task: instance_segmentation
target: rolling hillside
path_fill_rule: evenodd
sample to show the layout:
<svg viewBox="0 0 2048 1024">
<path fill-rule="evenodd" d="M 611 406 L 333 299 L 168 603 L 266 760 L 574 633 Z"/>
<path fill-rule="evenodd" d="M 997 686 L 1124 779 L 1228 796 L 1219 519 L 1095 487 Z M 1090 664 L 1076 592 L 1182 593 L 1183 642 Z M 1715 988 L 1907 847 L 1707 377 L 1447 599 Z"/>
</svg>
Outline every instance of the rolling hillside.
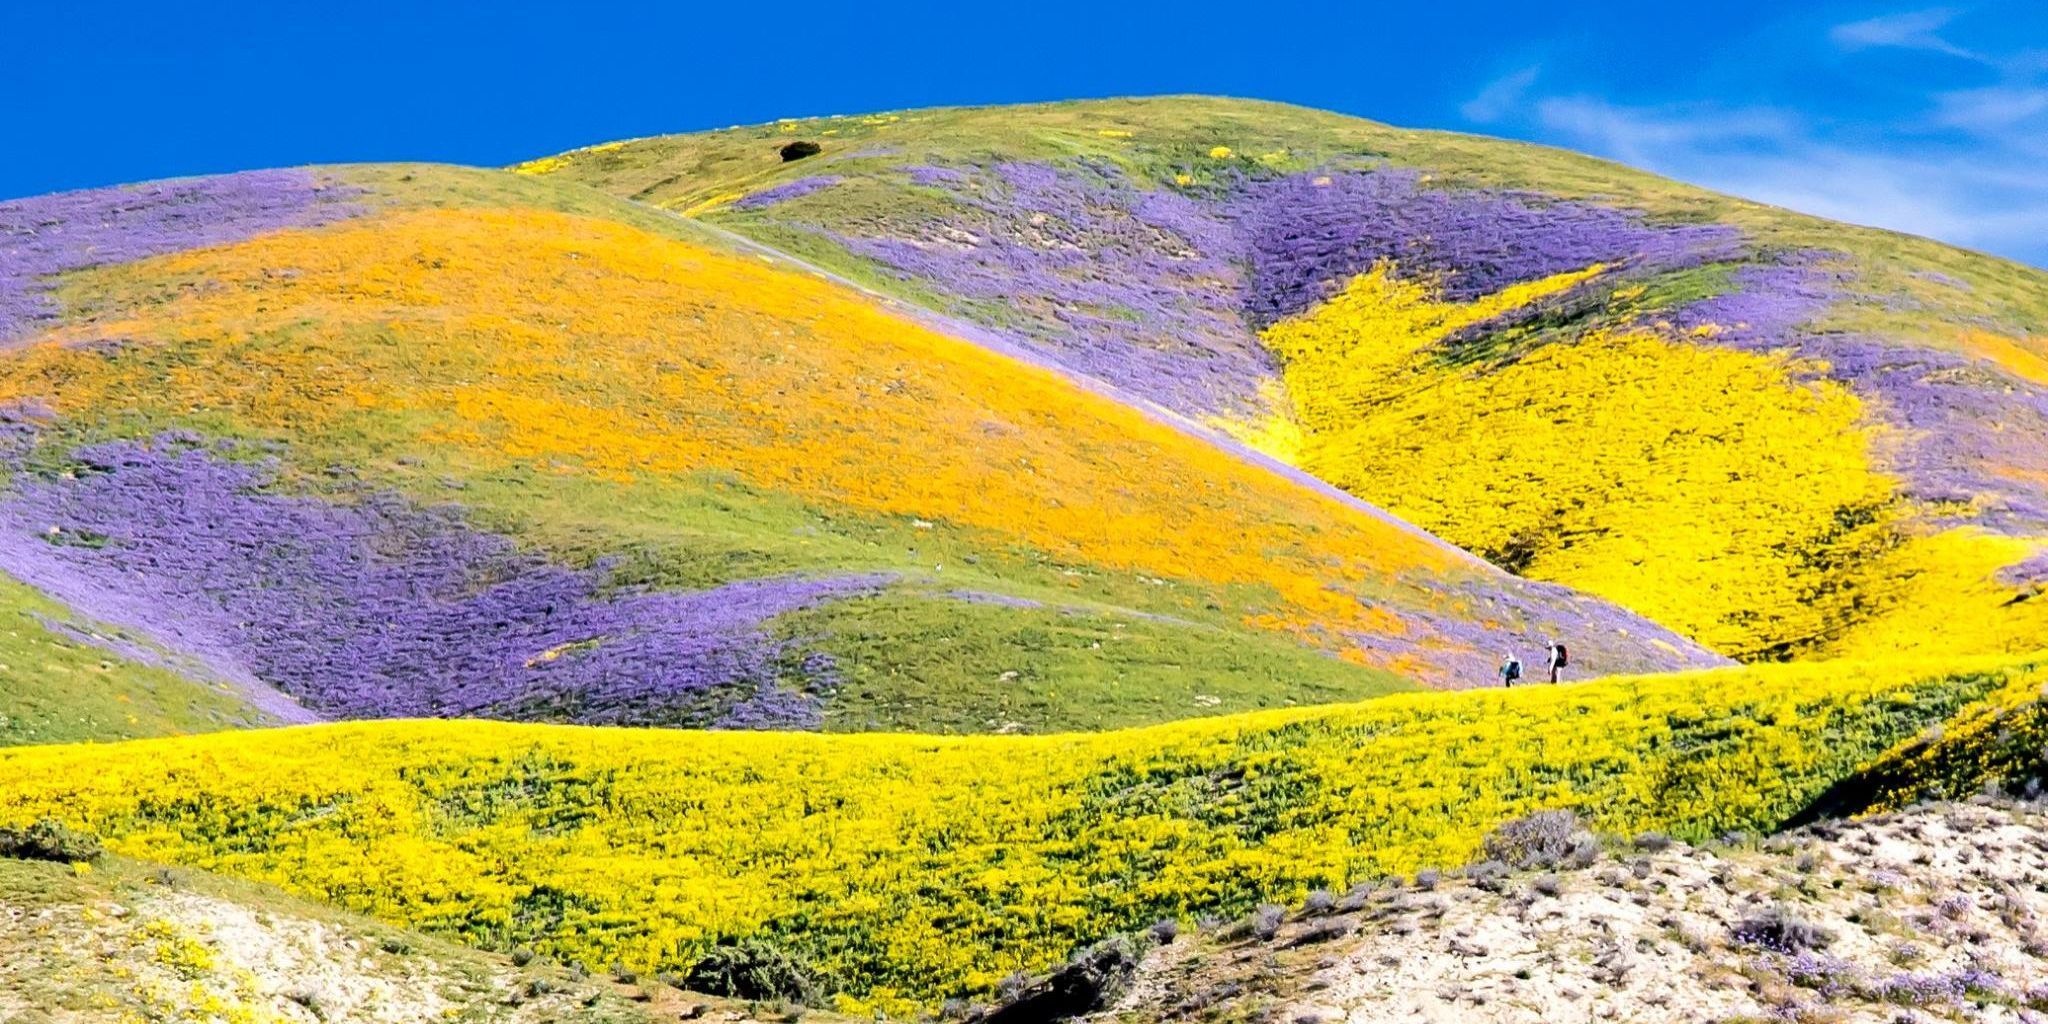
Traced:
<svg viewBox="0 0 2048 1024">
<path fill-rule="evenodd" d="M 1382 125 L 1283 105 L 1202 98 L 1159 98 L 832 117 L 606 144 L 521 164 L 516 170 L 662 206 L 805 258 L 874 287 L 982 324 L 1050 361 L 1211 424 L 1512 570 L 1605 596 L 1732 657 L 1763 658 L 2030 650 L 2048 642 L 2041 555 L 2048 532 L 2048 276 L 2029 268 L 1890 233 L 1834 224 L 1693 189 L 1601 161 L 1542 147 Z M 819 144 L 818 155 L 785 163 L 778 149 L 794 139 Z"/>
<path fill-rule="evenodd" d="M 0 502 L 0 569 L 93 620 L 130 632 L 278 718 L 479 717 L 600 723 L 976 731 L 1114 726 L 1277 705 L 1353 700 L 1413 685 L 1483 685 L 1501 651 L 1569 635 L 1589 672 L 1649 671 L 1718 660 L 1660 627 L 1561 587 L 1518 580 L 1365 505 L 1157 411 L 1147 411 L 675 218 L 578 187 L 488 170 L 370 166 L 234 176 L 5 203 L 11 350 L 0 357 L 10 482 Z"/>
<path fill-rule="evenodd" d="M 2039 657 L 2005 662 L 1749 667 L 1482 693 L 1400 695 L 1357 705 L 1189 721 L 1131 731 L 1040 737 L 807 736 L 450 722 L 350 723 L 158 740 L 0 750 L 0 823 L 56 818 L 103 835 L 114 852 L 261 880 L 394 922 L 502 949 L 522 944 L 557 958 L 681 972 L 721 945 L 761 940 L 809 964 L 845 1011 L 901 1014 L 950 996 L 984 996 L 1011 970 L 1040 971 L 1088 943 L 1168 917 L 1224 916 L 1397 872 L 1467 864 L 1486 830 L 1533 809 L 1574 809 L 1609 835 L 1658 830 L 1692 840 L 1782 828 L 1822 806 L 1853 811 L 2039 771 L 2045 662 Z M 1887 766 L 1946 752 L 1945 768 L 1900 791 L 1884 783 Z M 1979 726 L 1938 729 L 1953 716 Z"/>
<path fill-rule="evenodd" d="M 1713 942 L 1638 928 L 1636 952 L 1750 993 L 1714 1004 L 1779 1012 L 1805 983 L 1851 985 L 1861 1012 L 1898 994 L 1875 961 L 1883 901 L 1800 882 L 1748 853 L 1635 858 L 1673 837 L 1743 851 L 1742 834 L 1820 835 L 1835 819 L 2008 786 L 2038 793 L 2048 724 L 2048 276 L 2004 261 L 1729 200 L 1573 154 L 1234 100 L 1168 98 L 838 117 L 603 144 L 501 170 L 395 163 L 262 171 L 0 202 L 0 829 L 49 822 L 91 833 L 116 856 L 71 867 L 20 861 L 21 836 L 0 835 L 1 950 L 0 1012 L 240 1019 L 761 1019 L 818 1009 L 896 1020 L 1004 997 L 1095 944 L 1191 925 L 1196 940 L 1147 962 L 1134 1015 L 1204 1018 L 1167 991 L 1191 977 L 1238 985 L 1210 1017 L 1266 1020 L 1377 1005 L 1373 987 L 1270 976 L 1343 893 L 1382 924 L 1336 954 L 1470 992 L 1461 952 L 1387 964 L 1404 937 L 1534 929 L 1557 892 L 1731 929 Z M 2030 1006 L 2034 990 L 1965 973 L 1972 948 L 2036 952 L 2029 901 L 2009 891 L 2003 904 L 1949 911 L 1928 993 Z M 1757 947 L 1734 917 L 1769 894 L 1855 924 L 1853 965 Z M 1577 815 L 1571 855 L 1634 878 L 1503 880 L 1496 830 Z M 1549 639 L 1572 645 L 1569 685 L 1481 691 L 1507 652 L 1535 667 Z M 1887 863 L 1909 837 L 1870 826 L 1830 856 Z M 677 978 L 765 1005 L 669 1002 Z M 1925 887 L 1969 860 L 1929 841 Z M 1416 906 L 1450 874 L 1464 908 Z M 2031 866 L 2039 844 L 1978 816 Z M 1902 830 L 1961 836 L 1923 810 Z M 284 988 L 291 974 L 319 975 L 330 994 Z M 1602 944 L 1566 948 L 1613 976 Z"/>
</svg>

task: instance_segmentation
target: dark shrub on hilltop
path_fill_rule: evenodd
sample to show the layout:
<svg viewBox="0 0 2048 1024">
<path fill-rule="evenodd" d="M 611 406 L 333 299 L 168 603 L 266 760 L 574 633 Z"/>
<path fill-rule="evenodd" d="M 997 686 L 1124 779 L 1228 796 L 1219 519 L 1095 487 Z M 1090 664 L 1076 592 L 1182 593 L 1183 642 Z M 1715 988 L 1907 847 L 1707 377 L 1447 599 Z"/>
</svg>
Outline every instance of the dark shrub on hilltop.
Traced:
<svg viewBox="0 0 2048 1024">
<path fill-rule="evenodd" d="M 805 140 L 797 140 L 789 143 L 781 147 L 779 151 L 781 158 L 784 162 L 791 162 L 819 154 L 822 150 L 819 144 Z"/>
<path fill-rule="evenodd" d="M 824 996 L 824 986 L 814 968 L 801 956 L 760 939 L 743 939 L 713 949 L 693 966 L 684 980 L 685 988 L 708 994 L 755 1001 L 782 1000 L 814 1005 Z"/>
<path fill-rule="evenodd" d="M 104 852 L 99 838 L 93 834 L 72 829 L 54 820 L 45 819 L 25 828 L 0 828 L 0 856 L 67 863 L 97 860 Z"/>
</svg>

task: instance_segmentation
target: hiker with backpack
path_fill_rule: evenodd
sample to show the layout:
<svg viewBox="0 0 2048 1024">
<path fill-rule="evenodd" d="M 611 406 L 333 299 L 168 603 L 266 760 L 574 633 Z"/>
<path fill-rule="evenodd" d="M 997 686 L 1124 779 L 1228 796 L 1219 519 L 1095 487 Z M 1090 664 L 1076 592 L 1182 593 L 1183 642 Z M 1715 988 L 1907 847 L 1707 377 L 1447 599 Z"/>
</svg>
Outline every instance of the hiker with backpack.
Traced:
<svg viewBox="0 0 2048 1024">
<path fill-rule="evenodd" d="M 1548 654 L 1549 681 L 1553 684 L 1560 682 L 1560 671 L 1569 665 L 1568 649 L 1562 642 L 1553 640 L 1549 645 Z"/>
<path fill-rule="evenodd" d="M 1511 651 L 1506 656 L 1505 660 L 1498 670 L 1503 682 L 1504 687 L 1511 688 L 1523 675 L 1522 663 Z"/>
</svg>

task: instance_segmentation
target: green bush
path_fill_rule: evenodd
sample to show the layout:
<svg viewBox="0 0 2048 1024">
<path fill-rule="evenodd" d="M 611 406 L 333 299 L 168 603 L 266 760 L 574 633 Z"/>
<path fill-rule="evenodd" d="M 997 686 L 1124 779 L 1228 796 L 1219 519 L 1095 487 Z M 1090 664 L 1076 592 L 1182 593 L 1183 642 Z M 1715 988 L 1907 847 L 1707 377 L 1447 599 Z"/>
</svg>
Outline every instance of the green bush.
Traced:
<svg viewBox="0 0 2048 1024">
<path fill-rule="evenodd" d="M 26 827 L 0 827 L 0 856 L 22 859 L 44 860 L 65 863 L 94 861 L 104 853 L 99 837 L 91 833 L 72 829 L 54 820 L 44 819 Z"/>
</svg>

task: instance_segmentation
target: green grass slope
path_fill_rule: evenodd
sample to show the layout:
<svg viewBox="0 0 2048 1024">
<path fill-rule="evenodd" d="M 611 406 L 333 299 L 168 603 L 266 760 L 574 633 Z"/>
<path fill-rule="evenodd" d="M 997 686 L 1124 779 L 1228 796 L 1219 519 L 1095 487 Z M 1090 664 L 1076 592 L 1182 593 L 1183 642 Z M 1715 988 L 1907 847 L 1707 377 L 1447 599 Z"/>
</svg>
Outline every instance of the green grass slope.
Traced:
<svg viewBox="0 0 2048 1024">
<path fill-rule="evenodd" d="M 1301 705 L 1339 703 L 1411 689 L 1411 684 L 1324 656 L 1305 656 L 1296 644 L 1223 627 L 1122 609 L 1052 604 L 1001 595 L 978 594 L 949 600 L 907 588 L 789 615 L 777 625 L 791 637 L 809 636 L 840 665 L 840 679 L 822 726 L 827 730 L 939 733 L 1077 731 L 1130 727 L 1200 715 Z"/>
<path fill-rule="evenodd" d="M 174 735 L 277 724 L 279 720 L 250 706 L 230 684 L 204 681 L 199 672 L 117 630 L 82 620 L 17 581 L 0 577 L 0 746 L 30 743 L 66 743 Z"/>
</svg>

